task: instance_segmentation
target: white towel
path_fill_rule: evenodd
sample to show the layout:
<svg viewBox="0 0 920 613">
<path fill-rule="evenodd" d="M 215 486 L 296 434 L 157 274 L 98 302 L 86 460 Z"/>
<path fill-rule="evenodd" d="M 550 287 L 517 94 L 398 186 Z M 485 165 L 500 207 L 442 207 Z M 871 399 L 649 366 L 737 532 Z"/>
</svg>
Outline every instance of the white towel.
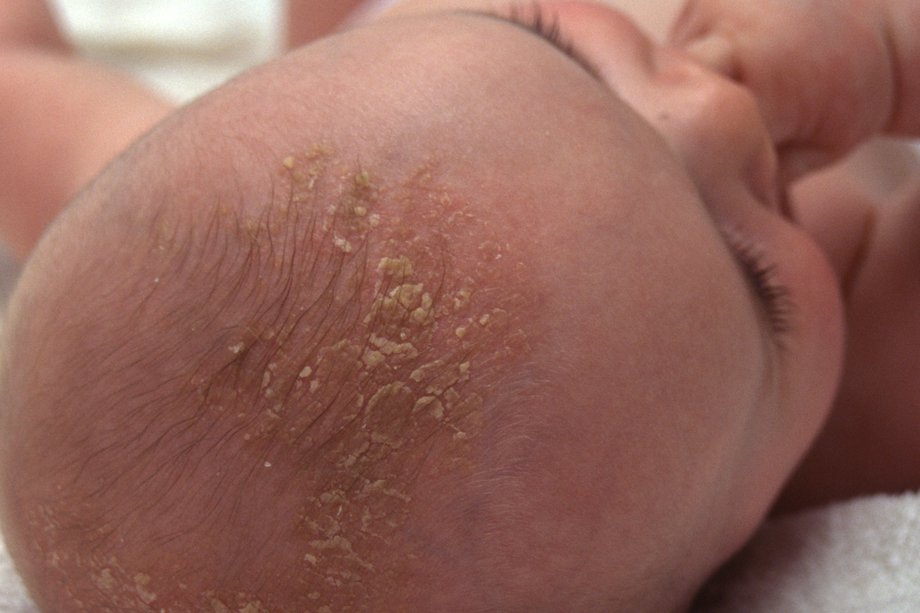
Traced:
<svg viewBox="0 0 920 613">
<path fill-rule="evenodd" d="M 38 613 L 38 609 L 30 600 L 22 583 L 14 569 L 4 543 L 0 540 L 0 613 Z"/>
<path fill-rule="evenodd" d="M 791 516 L 767 524 L 736 560 L 712 582 L 707 591 L 716 601 L 700 609 L 710 613 L 746 612 L 753 613 L 903 613 L 920 611 L 920 493 L 862 498 Z"/>
</svg>

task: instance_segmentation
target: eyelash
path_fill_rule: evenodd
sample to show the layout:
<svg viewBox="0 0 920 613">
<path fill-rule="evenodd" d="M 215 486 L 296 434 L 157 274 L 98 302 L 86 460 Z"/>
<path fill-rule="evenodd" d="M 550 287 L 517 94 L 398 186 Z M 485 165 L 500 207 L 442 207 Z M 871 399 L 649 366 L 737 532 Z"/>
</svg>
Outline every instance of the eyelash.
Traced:
<svg viewBox="0 0 920 613">
<path fill-rule="evenodd" d="M 589 72 L 597 77 L 600 73 L 591 62 L 577 47 L 571 40 L 567 39 L 563 33 L 557 17 L 547 17 L 546 10 L 536 1 L 532 3 L 529 11 L 522 11 L 520 5 L 513 5 L 506 18 L 511 22 L 528 30 L 539 36 L 581 65 Z"/>
<path fill-rule="evenodd" d="M 791 323 L 790 319 L 793 308 L 788 288 L 777 281 L 776 276 L 777 266 L 769 261 L 761 248 L 732 229 L 722 228 L 722 233 L 727 243 L 732 250 L 745 275 L 763 306 L 767 320 L 778 344 L 782 347 L 784 338 L 791 330 Z"/>
<path fill-rule="evenodd" d="M 512 6 L 508 18 L 515 23 L 531 30 L 547 40 L 555 46 L 560 47 L 563 51 L 568 52 L 571 47 L 570 43 L 562 39 L 561 30 L 559 24 L 558 19 L 547 20 L 543 9 L 538 3 L 534 2 L 531 7 L 531 11 L 526 15 L 521 12 L 519 4 Z"/>
<path fill-rule="evenodd" d="M 776 281 L 776 265 L 769 262 L 761 249 L 757 245 L 731 229 L 723 228 L 722 233 L 731 248 L 747 279 L 762 305 L 775 340 L 781 348 L 785 337 L 791 331 L 790 316 L 793 309 L 788 288 Z M 570 40 L 565 39 L 557 18 L 547 19 L 545 12 L 538 2 L 533 2 L 530 12 L 521 13 L 518 5 L 513 6 L 507 18 L 512 22 L 535 33 L 583 66 L 590 72 L 598 74 L 595 68 Z"/>
</svg>

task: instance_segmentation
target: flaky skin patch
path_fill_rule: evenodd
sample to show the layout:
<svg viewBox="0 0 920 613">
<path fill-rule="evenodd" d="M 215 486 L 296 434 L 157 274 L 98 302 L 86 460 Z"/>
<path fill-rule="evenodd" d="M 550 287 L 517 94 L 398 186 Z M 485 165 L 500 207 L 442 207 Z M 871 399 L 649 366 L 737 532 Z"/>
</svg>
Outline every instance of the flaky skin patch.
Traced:
<svg viewBox="0 0 920 613">
<path fill-rule="evenodd" d="M 469 204 L 436 185 L 433 167 L 390 182 L 374 169 L 343 162 L 326 146 L 317 146 L 279 159 L 272 194 L 261 206 L 223 202 L 158 207 L 131 220 L 150 240 L 123 256 L 124 272 L 78 287 L 71 281 L 106 257 L 89 244 L 76 270 L 36 292 L 39 302 L 81 297 L 66 325 L 46 314 L 17 327 L 12 344 L 22 358 L 44 366 L 26 376 L 6 374 L 5 389 L 11 405 L 6 424 L 23 435 L 5 448 L 5 461 L 28 467 L 4 482 L 22 538 L 13 544 L 27 579 L 54 584 L 42 603 L 50 610 L 344 611 L 370 609 L 428 560 L 420 522 L 434 492 L 459 491 L 481 469 L 483 434 L 503 401 L 502 382 L 531 358 L 531 318 L 538 300 L 525 281 L 531 276 L 524 258 Z M 56 333 L 53 340 L 26 346 L 37 331 Z"/>
</svg>

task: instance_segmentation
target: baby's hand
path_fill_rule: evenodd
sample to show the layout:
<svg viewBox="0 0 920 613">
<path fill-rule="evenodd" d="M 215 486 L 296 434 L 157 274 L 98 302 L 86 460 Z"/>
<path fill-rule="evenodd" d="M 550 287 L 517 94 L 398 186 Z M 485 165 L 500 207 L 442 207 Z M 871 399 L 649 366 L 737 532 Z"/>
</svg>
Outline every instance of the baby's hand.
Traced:
<svg viewBox="0 0 920 613">
<path fill-rule="evenodd" d="M 759 99 L 789 179 L 838 158 L 871 135 L 881 132 L 920 135 L 920 36 L 920 3 L 915 0 L 759 0 L 753 3 L 734 0 L 689 0 L 673 31 L 672 40 L 708 64 L 749 87 Z"/>
</svg>

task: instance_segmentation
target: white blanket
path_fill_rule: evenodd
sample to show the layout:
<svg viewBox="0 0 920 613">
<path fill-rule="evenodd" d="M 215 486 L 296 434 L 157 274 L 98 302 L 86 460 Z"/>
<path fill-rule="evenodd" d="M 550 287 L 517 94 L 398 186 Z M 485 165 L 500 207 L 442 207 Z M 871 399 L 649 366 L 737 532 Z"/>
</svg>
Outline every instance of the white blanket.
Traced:
<svg viewBox="0 0 920 613">
<path fill-rule="evenodd" d="M 0 613 L 37 613 L 38 610 L 29 598 L 19 578 L 14 569 L 4 544 L 0 541 Z"/>
<path fill-rule="evenodd" d="M 783 613 L 904 613 L 920 611 L 920 494 L 905 494 L 900 496 L 881 496 L 862 498 L 799 514 L 768 523 L 735 561 L 713 580 L 707 591 L 708 605 L 699 610 L 708 612 Z"/>
</svg>

